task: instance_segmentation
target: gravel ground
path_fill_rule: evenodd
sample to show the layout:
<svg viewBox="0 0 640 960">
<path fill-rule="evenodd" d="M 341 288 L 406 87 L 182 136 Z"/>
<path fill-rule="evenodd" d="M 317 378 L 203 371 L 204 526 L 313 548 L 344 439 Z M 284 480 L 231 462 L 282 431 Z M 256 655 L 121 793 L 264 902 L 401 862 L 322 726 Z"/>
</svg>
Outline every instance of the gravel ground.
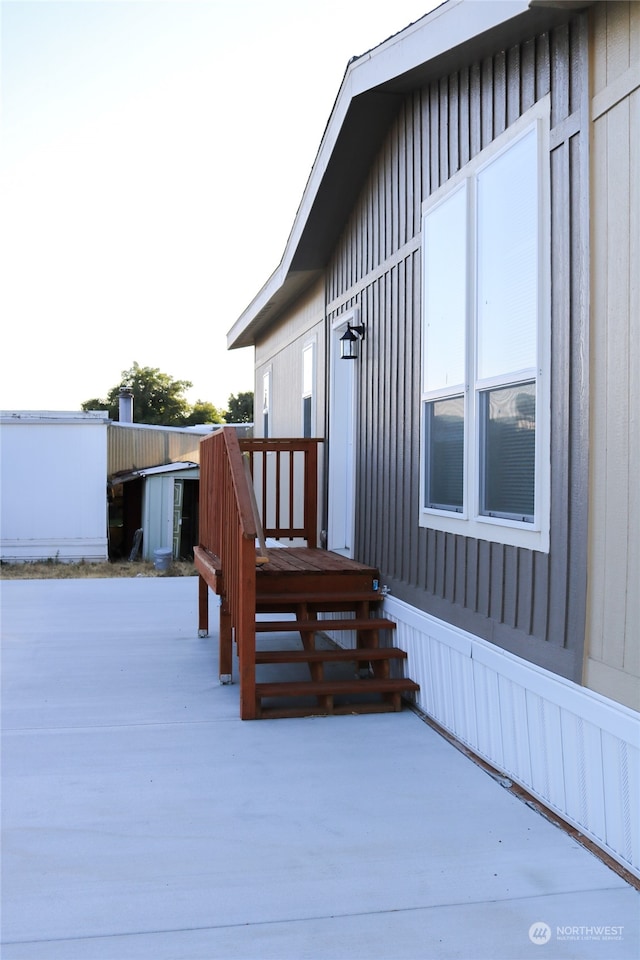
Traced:
<svg viewBox="0 0 640 960">
<path fill-rule="evenodd" d="M 66 563 L 52 560 L 41 562 L 26 562 L 16 563 L 0 562 L 0 579 L 10 580 L 23 579 L 71 579 L 104 578 L 155 577 L 172 577 L 195 576 L 196 572 L 192 561 L 173 561 L 167 571 L 159 571 L 155 569 L 153 562 L 138 561 L 90 562 L 83 561 Z"/>
</svg>

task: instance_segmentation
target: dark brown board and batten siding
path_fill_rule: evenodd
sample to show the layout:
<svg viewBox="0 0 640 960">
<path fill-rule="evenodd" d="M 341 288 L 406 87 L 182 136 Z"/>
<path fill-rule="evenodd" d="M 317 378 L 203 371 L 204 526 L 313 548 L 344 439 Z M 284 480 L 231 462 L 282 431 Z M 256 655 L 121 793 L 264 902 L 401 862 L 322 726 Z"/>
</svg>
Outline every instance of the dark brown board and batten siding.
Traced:
<svg viewBox="0 0 640 960">
<path fill-rule="evenodd" d="M 380 568 L 394 596 L 569 678 L 581 680 L 586 580 L 587 389 L 588 251 L 587 139 L 588 135 L 587 19 L 581 15 L 559 28 L 460 69 L 400 98 L 398 113 L 347 223 L 327 269 L 328 323 L 357 303 L 368 332 L 359 366 L 359 416 L 356 557 Z M 548 554 L 421 528 L 418 523 L 421 300 L 421 206 L 424 200 L 543 96 L 551 94 L 552 324 L 551 540 Z"/>
</svg>

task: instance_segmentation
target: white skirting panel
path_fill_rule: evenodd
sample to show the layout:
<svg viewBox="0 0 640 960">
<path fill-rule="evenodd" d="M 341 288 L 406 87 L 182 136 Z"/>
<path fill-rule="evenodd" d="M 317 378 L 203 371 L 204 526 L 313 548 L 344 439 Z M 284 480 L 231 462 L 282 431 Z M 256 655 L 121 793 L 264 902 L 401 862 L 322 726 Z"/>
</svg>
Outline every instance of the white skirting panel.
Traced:
<svg viewBox="0 0 640 960">
<path fill-rule="evenodd" d="M 487 642 L 436 619 L 392 597 L 385 598 L 383 614 L 397 624 L 394 644 L 408 652 L 406 674 L 421 685 L 415 705 L 468 747 L 567 820 L 636 876 L 640 876 L 640 843 L 638 815 L 640 808 L 640 716 L 635 712 L 574 683 L 524 661 Z"/>
<path fill-rule="evenodd" d="M 11 562 L 28 562 L 54 560 L 61 562 L 90 561 L 106 561 L 108 557 L 108 543 L 106 537 L 96 538 L 25 539 L 13 540 L 3 539 L 0 543 L 0 560 Z"/>
</svg>

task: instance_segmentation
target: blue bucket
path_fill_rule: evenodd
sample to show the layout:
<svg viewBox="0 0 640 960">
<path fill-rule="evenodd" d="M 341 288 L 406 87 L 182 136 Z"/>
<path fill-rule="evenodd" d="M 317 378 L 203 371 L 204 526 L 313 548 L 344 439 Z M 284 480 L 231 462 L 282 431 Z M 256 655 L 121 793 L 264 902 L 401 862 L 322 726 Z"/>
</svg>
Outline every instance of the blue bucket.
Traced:
<svg viewBox="0 0 640 960">
<path fill-rule="evenodd" d="M 172 558 L 172 550 L 169 548 L 162 548 L 154 550 L 154 566 L 157 571 L 167 571 L 170 566 Z"/>
</svg>

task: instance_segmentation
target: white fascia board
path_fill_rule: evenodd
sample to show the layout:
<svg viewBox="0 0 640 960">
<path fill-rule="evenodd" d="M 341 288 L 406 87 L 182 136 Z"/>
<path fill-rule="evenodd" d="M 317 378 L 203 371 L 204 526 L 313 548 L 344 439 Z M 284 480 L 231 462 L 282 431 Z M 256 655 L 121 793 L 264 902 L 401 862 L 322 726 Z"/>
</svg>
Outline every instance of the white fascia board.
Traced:
<svg viewBox="0 0 640 960">
<path fill-rule="evenodd" d="M 52 423 L 63 424 L 74 423 L 88 425 L 105 424 L 109 422 L 108 412 L 104 411 L 47 411 L 25 410 L 17 410 L 13 411 L 0 411 L 0 422 L 7 424 L 15 423 L 30 424 Z"/>
<path fill-rule="evenodd" d="M 250 323 L 270 301 L 272 297 L 284 284 L 295 247 L 291 248 L 291 238 L 290 236 L 281 263 L 243 312 L 227 334 L 227 349 L 231 348 L 236 340 L 244 331 Z"/>
<path fill-rule="evenodd" d="M 314 201 L 328 165 L 351 103 L 356 97 L 421 65 L 529 10 L 529 0 L 449 0 L 418 21 L 351 62 L 348 66 L 325 131 L 280 264 L 226 335 L 229 348 L 284 284 Z"/>
<path fill-rule="evenodd" d="M 205 436 L 210 434 L 212 430 L 208 429 L 206 425 L 202 425 L 190 427 L 176 427 L 153 424 L 149 424 L 138 422 L 129 422 L 111 421 L 110 426 L 118 429 L 169 432 L 185 434 L 185 433 Z M 227 424 L 220 424 L 210 426 L 214 427 L 221 427 Z"/>
<path fill-rule="evenodd" d="M 435 59 L 443 54 L 528 11 L 530 0 L 450 0 L 351 63 L 348 71 L 352 78 L 351 95 L 355 97 L 362 93 Z"/>
</svg>

